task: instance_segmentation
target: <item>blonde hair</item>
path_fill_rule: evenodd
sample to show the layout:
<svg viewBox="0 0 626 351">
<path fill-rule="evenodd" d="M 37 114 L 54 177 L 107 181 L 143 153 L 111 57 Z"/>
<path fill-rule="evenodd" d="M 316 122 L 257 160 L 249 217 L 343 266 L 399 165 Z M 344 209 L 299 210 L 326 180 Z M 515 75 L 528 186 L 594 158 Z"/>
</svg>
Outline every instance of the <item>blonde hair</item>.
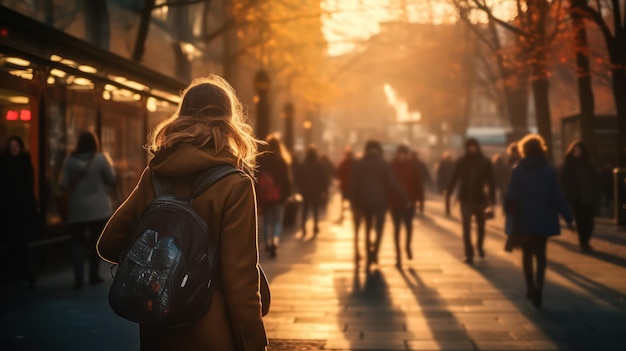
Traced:
<svg viewBox="0 0 626 351">
<path fill-rule="evenodd" d="M 252 176 L 254 172 L 259 140 L 254 137 L 252 128 L 249 124 L 246 116 L 232 86 L 222 78 L 216 75 L 208 75 L 210 76 L 196 79 L 182 92 L 182 100 L 173 116 L 160 123 L 149 137 L 150 143 L 147 147 L 150 153 L 155 154 L 161 149 L 184 143 L 188 143 L 201 148 L 206 146 L 212 141 L 217 152 L 227 149 L 237 158 L 239 168 Z"/>
<path fill-rule="evenodd" d="M 287 150 L 278 133 L 272 133 L 266 138 L 267 148 L 267 153 L 274 154 L 279 157 L 288 165 L 292 164 L 292 159 L 290 154 Z"/>
<path fill-rule="evenodd" d="M 546 157 L 546 153 L 548 149 L 542 136 L 538 134 L 528 134 L 518 142 L 518 150 L 522 157 Z"/>
</svg>

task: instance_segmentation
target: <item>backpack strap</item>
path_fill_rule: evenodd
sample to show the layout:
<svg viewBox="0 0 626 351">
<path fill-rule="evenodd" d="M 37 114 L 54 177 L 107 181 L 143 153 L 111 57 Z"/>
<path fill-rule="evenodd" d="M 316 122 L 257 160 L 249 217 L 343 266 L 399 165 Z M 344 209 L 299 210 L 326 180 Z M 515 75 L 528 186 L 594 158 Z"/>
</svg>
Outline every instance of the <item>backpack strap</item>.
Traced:
<svg viewBox="0 0 626 351">
<path fill-rule="evenodd" d="M 151 173 L 152 176 L 152 180 L 153 186 L 155 193 L 155 198 L 165 194 L 173 194 L 173 182 L 164 180 L 154 172 Z"/>
<path fill-rule="evenodd" d="M 210 168 L 199 176 L 198 180 L 195 182 L 191 192 L 190 199 L 192 201 L 199 196 L 215 183 L 228 175 L 241 172 L 240 170 L 233 166 L 229 164 L 224 164 L 216 166 Z"/>
</svg>

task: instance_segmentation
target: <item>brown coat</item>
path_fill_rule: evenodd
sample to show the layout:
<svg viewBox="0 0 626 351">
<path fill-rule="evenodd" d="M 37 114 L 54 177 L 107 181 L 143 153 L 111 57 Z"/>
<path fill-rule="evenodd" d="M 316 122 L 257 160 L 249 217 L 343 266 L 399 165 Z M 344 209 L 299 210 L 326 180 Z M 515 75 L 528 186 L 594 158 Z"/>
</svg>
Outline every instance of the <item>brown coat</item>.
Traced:
<svg viewBox="0 0 626 351">
<path fill-rule="evenodd" d="M 221 255 L 219 264 L 222 280 L 220 289 L 215 293 L 211 308 L 201 320 L 181 329 L 173 330 L 157 330 L 140 325 L 141 350 L 213 350 L 226 351 L 235 350 L 255 351 L 264 350 L 267 340 L 261 314 L 261 305 L 259 287 L 256 204 L 253 182 L 249 177 L 237 173 L 224 178 L 193 201 L 193 207 L 209 225 L 212 243 L 216 245 L 221 234 Z M 115 213 L 109 221 L 97 244 L 98 251 L 103 259 L 118 263 L 122 251 L 129 243 L 132 226 L 155 196 L 152 184 L 152 172 L 174 180 L 174 194 L 186 198 L 196 177 L 211 166 L 226 163 L 236 165 L 236 158 L 228 151 L 217 152 L 212 148 L 199 149 L 187 143 L 159 151 L 144 172 L 138 184 L 129 197 Z"/>
</svg>

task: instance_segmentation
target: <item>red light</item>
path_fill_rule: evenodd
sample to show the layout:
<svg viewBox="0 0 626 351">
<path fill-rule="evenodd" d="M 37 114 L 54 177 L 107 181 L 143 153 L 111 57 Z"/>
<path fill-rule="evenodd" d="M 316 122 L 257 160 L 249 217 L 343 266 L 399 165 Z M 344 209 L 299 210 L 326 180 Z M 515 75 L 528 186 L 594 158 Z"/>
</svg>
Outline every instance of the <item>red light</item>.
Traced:
<svg viewBox="0 0 626 351">
<path fill-rule="evenodd" d="M 6 120 L 9 121 L 14 121 L 18 120 L 18 111 L 14 110 L 8 110 L 6 114 Z"/>
<path fill-rule="evenodd" d="M 0 36 L 4 37 L 8 37 L 9 33 L 7 29 L 5 28 L 0 28 Z"/>
<path fill-rule="evenodd" d="M 23 121 L 30 121 L 31 119 L 31 111 L 29 110 L 21 110 L 20 113 L 20 120 Z"/>
</svg>

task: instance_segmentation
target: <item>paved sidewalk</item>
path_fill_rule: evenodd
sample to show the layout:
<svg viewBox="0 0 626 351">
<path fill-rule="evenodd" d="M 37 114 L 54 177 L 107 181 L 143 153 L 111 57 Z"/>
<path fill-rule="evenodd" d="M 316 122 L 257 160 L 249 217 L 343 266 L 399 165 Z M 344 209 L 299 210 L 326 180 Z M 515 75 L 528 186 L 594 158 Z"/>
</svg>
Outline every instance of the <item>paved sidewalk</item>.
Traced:
<svg viewBox="0 0 626 351">
<path fill-rule="evenodd" d="M 446 219 L 441 202 L 432 201 L 427 204 L 427 216 L 416 221 L 416 231 L 413 246 L 415 260 L 405 262 L 402 270 L 396 269 L 391 228 L 389 224 L 382 245 L 380 263 L 367 275 L 364 267 L 355 267 L 353 262 L 352 229 L 349 218 L 341 225 L 326 222 L 318 239 L 300 238 L 298 233 L 285 239 L 276 261 L 262 255 L 264 266 L 270 278 L 273 295 L 272 309 L 266 320 L 269 335 L 274 341 L 272 350 L 612 350 L 626 350 L 626 233 L 605 224 L 599 226 L 593 245 L 596 250 L 591 254 L 582 254 L 578 249 L 575 235 L 567 232 L 549 243 L 549 263 L 544 294 L 544 308 L 538 311 L 526 300 L 519 252 L 505 253 L 502 217 L 489 222 L 486 243 L 487 257 L 471 266 L 464 264 L 458 214 Z M 296 348 L 294 340 L 311 340 L 309 344 Z"/>
<path fill-rule="evenodd" d="M 273 300 L 271 312 L 265 319 L 272 351 L 343 350 L 626 350 L 626 234 L 605 222 L 600 223 L 592 244 L 596 250 L 590 254 L 582 254 L 578 249 L 575 236 L 567 232 L 549 243 L 549 262 L 543 309 L 538 311 L 525 299 L 519 252 L 510 254 L 503 251 L 502 218 L 489 222 L 486 245 L 487 257 L 471 266 L 463 264 L 458 215 L 446 219 L 441 202 L 429 201 L 426 208 L 427 217 L 417 220 L 413 245 L 414 261 L 405 261 L 403 270 L 396 270 L 391 231 L 389 224 L 383 241 L 379 265 L 367 275 L 363 266 L 355 267 L 353 262 L 352 229 L 349 218 L 340 225 L 325 221 L 318 239 L 302 238 L 298 232 L 287 235 L 274 261 L 262 250 L 262 263 L 271 281 Z M 0 287 L 0 350 L 138 350 L 138 326 L 114 316 L 107 303 L 109 279 L 107 266 L 103 265 L 101 274 L 107 278 L 107 284 L 87 287 L 79 292 L 72 289 L 72 272 L 68 271 L 43 277 L 34 291 L 29 291 L 25 284 L 12 288 Z"/>
</svg>

